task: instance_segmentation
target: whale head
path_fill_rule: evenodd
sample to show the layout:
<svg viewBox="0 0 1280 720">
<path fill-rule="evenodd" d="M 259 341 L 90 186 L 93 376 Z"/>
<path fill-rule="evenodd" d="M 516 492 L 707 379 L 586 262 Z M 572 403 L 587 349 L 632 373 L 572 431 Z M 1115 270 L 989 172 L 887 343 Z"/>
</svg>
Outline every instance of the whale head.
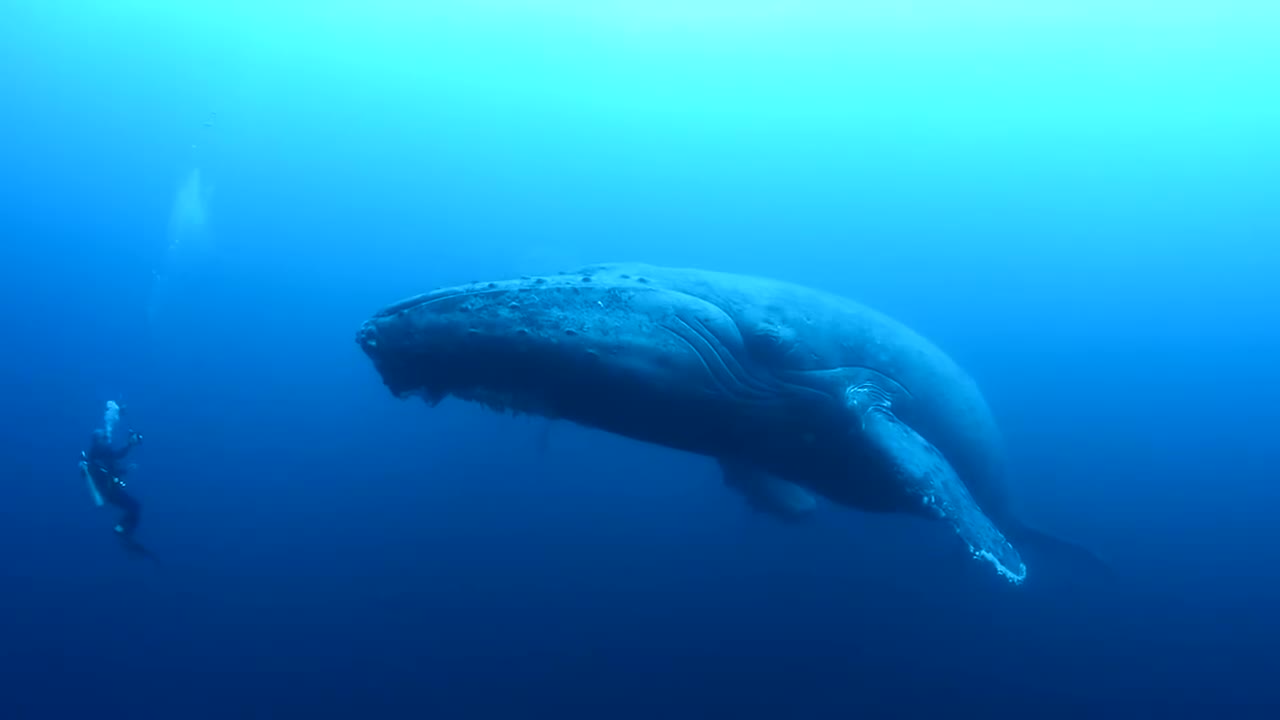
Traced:
<svg viewBox="0 0 1280 720">
<path fill-rule="evenodd" d="M 664 415 L 685 410 L 698 402 L 731 400 L 723 392 L 740 385 L 732 376 L 738 335 L 732 317 L 712 303 L 644 275 L 644 266 L 598 266 L 567 274 L 477 283 L 438 290 L 400 301 L 378 312 L 361 327 L 356 338 L 390 390 L 397 396 L 421 395 L 433 404 L 449 396 L 484 404 L 490 408 L 573 419 L 625 433 L 608 407 L 626 404 L 635 415 L 648 407 Z"/>
</svg>

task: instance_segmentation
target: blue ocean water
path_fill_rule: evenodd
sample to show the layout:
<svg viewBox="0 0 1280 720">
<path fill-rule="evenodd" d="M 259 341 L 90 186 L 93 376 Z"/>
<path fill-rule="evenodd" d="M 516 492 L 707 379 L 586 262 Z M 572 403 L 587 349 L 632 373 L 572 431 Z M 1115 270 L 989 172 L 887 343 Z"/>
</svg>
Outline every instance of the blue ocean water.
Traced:
<svg viewBox="0 0 1280 720">
<path fill-rule="evenodd" d="M 500 0 L 473 3 L 12 0 L 0 9 L 0 232 L 6 500 L 0 508 L 0 718 L 407 717 L 1276 717 L 1277 656 L 1280 363 L 1280 93 L 1280 13 L 1264 2 L 775 2 Z M 1024 517 L 1098 551 L 1118 572 L 1113 582 L 1050 568 L 1051 583 L 1014 588 L 956 556 L 920 521 L 828 507 L 808 526 L 788 526 L 753 512 L 722 486 L 713 462 L 571 426 L 503 416 L 451 400 L 436 408 L 391 397 L 353 340 L 360 323 L 384 304 L 442 285 L 556 271 L 616 259 L 767 275 L 843 294 L 894 315 L 934 340 L 978 379 L 1004 432 Z M 126 403 L 125 423 L 145 434 L 128 487 L 145 503 L 139 536 L 163 561 L 162 569 L 124 554 L 110 535 L 114 514 L 94 506 L 75 465 L 110 399 Z"/>
</svg>

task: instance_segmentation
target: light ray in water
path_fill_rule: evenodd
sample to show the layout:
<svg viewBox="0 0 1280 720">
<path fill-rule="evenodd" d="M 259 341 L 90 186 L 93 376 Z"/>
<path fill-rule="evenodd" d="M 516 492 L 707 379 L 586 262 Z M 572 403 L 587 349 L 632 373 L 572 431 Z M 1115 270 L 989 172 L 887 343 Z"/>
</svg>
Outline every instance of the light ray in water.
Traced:
<svg viewBox="0 0 1280 720">
<path fill-rule="evenodd" d="M 204 264 L 213 251 L 213 237 L 210 226 L 209 208 L 211 190 L 203 181 L 199 168 L 193 168 L 180 183 L 175 194 L 167 227 L 166 246 L 160 266 L 156 272 L 148 305 L 148 320 L 154 325 L 170 307 L 175 296 L 194 272 Z"/>
</svg>

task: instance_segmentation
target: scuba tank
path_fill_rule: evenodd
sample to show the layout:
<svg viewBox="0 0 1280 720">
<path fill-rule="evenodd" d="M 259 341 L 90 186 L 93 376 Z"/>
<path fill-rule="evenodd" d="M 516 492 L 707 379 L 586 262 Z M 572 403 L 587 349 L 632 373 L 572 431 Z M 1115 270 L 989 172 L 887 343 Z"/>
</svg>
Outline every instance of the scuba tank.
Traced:
<svg viewBox="0 0 1280 720">
<path fill-rule="evenodd" d="M 93 500 L 96 506 L 100 507 L 105 503 L 95 484 L 88 466 L 87 455 L 82 451 L 82 459 L 79 463 L 80 470 L 86 481 Z"/>
</svg>

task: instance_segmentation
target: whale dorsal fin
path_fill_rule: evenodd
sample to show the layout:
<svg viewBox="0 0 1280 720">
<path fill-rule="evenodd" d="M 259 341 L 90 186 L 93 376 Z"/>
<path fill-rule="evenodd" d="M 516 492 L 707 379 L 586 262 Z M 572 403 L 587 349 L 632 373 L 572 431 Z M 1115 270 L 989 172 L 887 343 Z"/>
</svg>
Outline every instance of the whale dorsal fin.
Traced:
<svg viewBox="0 0 1280 720">
<path fill-rule="evenodd" d="M 891 469 L 907 494 L 919 500 L 927 513 L 950 524 L 975 556 L 992 564 L 1000 574 L 1015 583 L 1021 583 L 1026 577 L 1026 568 L 1019 554 L 981 509 L 953 468 L 938 449 L 893 413 L 889 394 L 869 381 L 847 389 L 844 399 L 858 420 L 857 429 Z"/>
</svg>

